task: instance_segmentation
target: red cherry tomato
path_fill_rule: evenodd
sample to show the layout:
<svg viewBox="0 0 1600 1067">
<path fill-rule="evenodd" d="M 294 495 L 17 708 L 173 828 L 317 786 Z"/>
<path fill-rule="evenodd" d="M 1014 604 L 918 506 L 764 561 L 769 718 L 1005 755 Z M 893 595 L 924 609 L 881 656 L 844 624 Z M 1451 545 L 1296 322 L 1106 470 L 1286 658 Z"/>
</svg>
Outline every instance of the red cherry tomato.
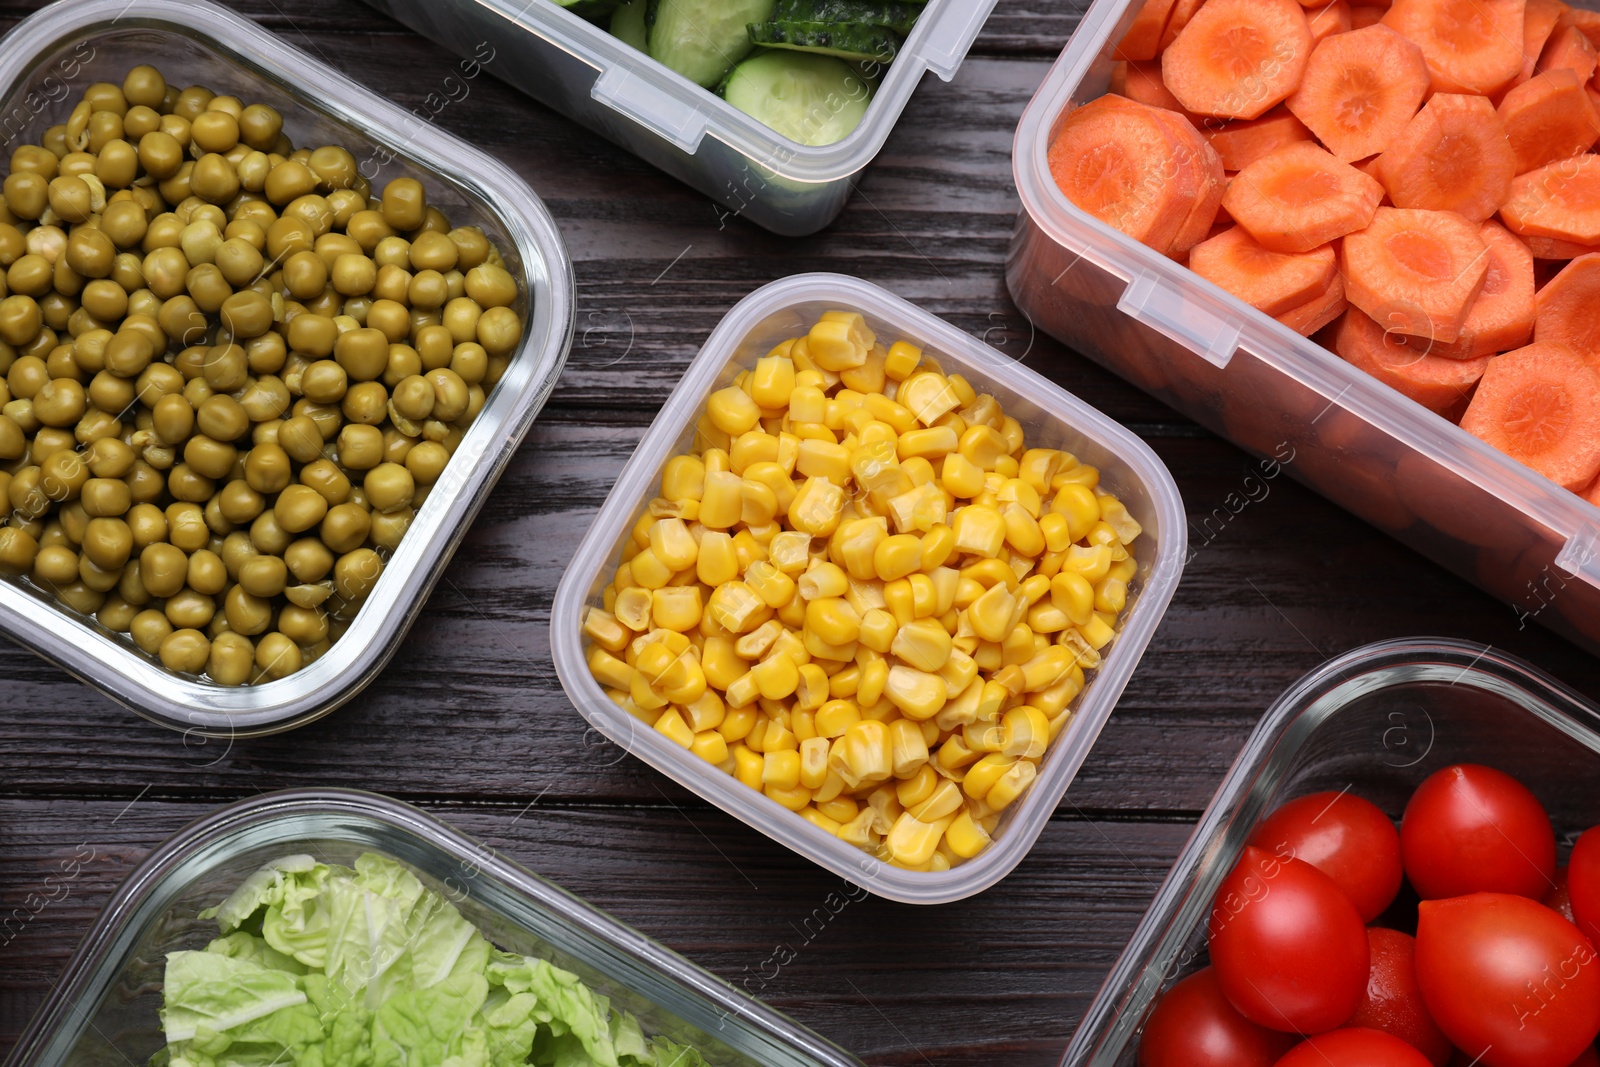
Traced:
<svg viewBox="0 0 1600 1067">
<path fill-rule="evenodd" d="M 1402 876 L 1399 834 L 1391 820 L 1371 802 L 1348 793 L 1324 792 L 1290 800 L 1261 823 L 1249 843 L 1280 855 L 1292 855 L 1326 873 L 1351 900 L 1364 922 L 1371 922 L 1389 906 L 1400 888 Z"/>
<path fill-rule="evenodd" d="M 1575 917 L 1570 893 L 1568 865 L 1561 865 L 1556 868 L 1553 878 L 1553 886 L 1543 899 L 1542 903 L 1585 931 L 1593 942 L 1594 934 L 1585 928 Z"/>
<path fill-rule="evenodd" d="M 1576 927 L 1545 906 L 1520 895 L 1481 893 L 1420 903 L 1415 955 L 1417 978 L 1426 1006 L 1440 1028 L 1458 1048 L 1487 1067 L 1567 1067 L 1600 1034 L 1600 967 L 1593 945 Z"/>
<path fill-rule="evenodd" d="M 1227 1000 L 1219 987 L 1213 968 L 1208 967 L 1178 982 L 1161 997 L 1144 1026 L 1138 1053 L 1138 1067 L 1271 1067 L 1295 1041 L 1290 1035 L 1261 1027 L 1240 1015 Z"/>
<path fill-rule="evenodd" d="M 1554 833 L 1548 816 L 1534 795 L 1512 777 L 1489 767 L 1458 763 L 1433 774 L 1416 789 L 1404 813 L 1400 833 L 1405 872 L 1422 899 L 1439 899 L 1479 892 L 1513 893 L 1541 901 L 1551 887 L 1556 854 Z"/>
<path fill-rule="evenodd" d="M 1218 891 L 1208 925 L 1211 960 L 1224 995 L 1247 1019 L 1271 1029 L 1316 1034 L 1339 1026 L 1351 1017 L 1366 991 L 1370 956 L 1365 929 L 1353 905 L 1327 875 L 1301 860 L 1279 857 L 1249 845 Z"/>
<path fill-rule="evenodd" d="M 1406 1042 L 1387 1033 L 1369 1028 L 1351 1027 L 1332 1031 L 1306 1039 L 1278 1061 L 1277 1067 L 1429 1067 L 1429 1061 L 1418 1051 Z"/>
<path fill-rule="evenodd" d="M 1600 827 L 1594 827 L 1583 833 L 1574 846 L 1567 869 L 1567 889 L 1570 899 L 1569 906 L 1579 928 L 1593 941 L 1600 937 Z"/>
<path fill-rule="evenodd" d="M 1371 970 L 1366 995 L 1348 1025 L 1384 1031 L 1412 1045 L 1436 1067 L 1442 1067 L 1449 1062 L 1452 1047 L 1448 1039 L 1429 1015 L 1417 982 L 1414 961 L 1415 942 L 1413 938 L 1402 932 L 1376 927 L 1367 929 L 1371 961 Z"/>
</svg>

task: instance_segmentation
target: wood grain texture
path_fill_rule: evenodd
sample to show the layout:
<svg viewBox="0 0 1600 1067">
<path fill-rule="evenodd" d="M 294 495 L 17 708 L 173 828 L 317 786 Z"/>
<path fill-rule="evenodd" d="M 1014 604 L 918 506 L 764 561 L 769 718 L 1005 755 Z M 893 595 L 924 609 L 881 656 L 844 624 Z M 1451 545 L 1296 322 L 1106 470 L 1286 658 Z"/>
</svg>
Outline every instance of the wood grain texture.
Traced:
<svg viewBox="0 0 1600 1067">
<path fill-rule="evenodd" d="M 0 1054 L 9 1047 L 112 889 L 154 844 L 216 805 L 278 788 L 337 785 L 378 790 L 421 805 L 809 1024 L 874 1064 L 1051 1065 L 1257 718 L 1294 679 L 1330 656 L 1378 639 L 1431 633 L 1489 642 L 1520 655 L 1600 699 L 1600 663 L 1537 628 L 1519 629 L 1515 613 L 1286 479 L 1211 537 L 1203 525 L 1253 469 L 1247 456 L 1033 329 L 1007 298 L 1001 272 L 1017 208 L 1009 161 L 1015 122 L 1084 9 L 1080 0 L 1002 0 L 954 82 L 927 79 L 837 224 L 810 239 L 781 239 L 719 213 L 707 199 L 489 77 L 438 122 L 509 162 L 547 202 L 566 239 L 578 279 L 578 337 L 562 381 L 389 669 L 356 701 L 327 719 L 282 738 L 201 743 L 146 724 L 20 649 L 0 646 L 0 923 L 81 843 L 95 851 L 79 880 L 0 948 Z M 836 882 L 815 868 L 594 738 L 565 698 L 550 666 L 548 628 L 552 591 L 610 486 L 684 367 L 728 308 L 761 283 L 806 270 L 837 270 L 867 278 L 941 315 L 1136 429 L 1166 462 L 1182 490 L 1199 550 L 1139 671 L 1036 849 L 1002 885 L 964 903 L 924 910 L 873 900 L 853 905 L 770 980 L 761 965 Z M 233 6 L 397 102 L 415 108 L 454 67 L 455 57 L 352 0 L 235 0 Z M 39 5 L 0 2 L 0 27 Z"/>
</svg>

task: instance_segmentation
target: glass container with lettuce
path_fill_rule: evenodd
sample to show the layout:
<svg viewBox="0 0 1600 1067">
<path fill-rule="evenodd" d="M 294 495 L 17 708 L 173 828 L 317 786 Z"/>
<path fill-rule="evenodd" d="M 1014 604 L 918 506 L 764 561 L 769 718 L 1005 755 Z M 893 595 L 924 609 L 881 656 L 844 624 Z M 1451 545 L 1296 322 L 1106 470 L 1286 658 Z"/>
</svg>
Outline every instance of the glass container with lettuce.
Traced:
<svg viewBox="0 0 1600 1067">
<path fill-rule="evenodd" d="M 161 1022 L 167 1044 L 150 1062 L 157 1067 L 547 1067 L 705 1067 L 700 1052 L 658 1036 L 647 1037 L 632 1014 L 613 1011 L 607 998 L 544 959 L 499 951 L 441 894 L 426 887 L 409 868 L 370 851 L 357 858 L 353 869 L 300 855 L 286 857 L 252 874 L 220 905 L 201 914 L 216 920 L 221 935 L 201 951 L 175 951 L 166 957 Z"/>
<path fill-rule="evenodd" d="M 605 27 L 616 37 L 685 77 L 722 95 L 728 102 L 789 139 L 805 145 L 822 146 L 844 139 L 861 123 L 882 69 L 893 61 L 929 0 L 553 0 L 556 4 Z"/>
</svg>

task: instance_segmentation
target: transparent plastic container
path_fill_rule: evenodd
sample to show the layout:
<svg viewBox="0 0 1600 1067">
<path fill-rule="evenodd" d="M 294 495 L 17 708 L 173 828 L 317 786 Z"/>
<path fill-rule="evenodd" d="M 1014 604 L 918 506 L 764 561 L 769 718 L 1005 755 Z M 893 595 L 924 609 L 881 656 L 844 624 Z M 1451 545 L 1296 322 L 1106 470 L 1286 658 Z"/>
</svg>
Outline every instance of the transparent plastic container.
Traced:
<svg viewBox="0 0 1600 1067">
<path fill-rule="evenodd" d="M 1061 192 L 1048 171 L 1047 150 L 1067 111 L 1107 92 L 1114 48 L 1142 4 L 1140 0 L 1096 0 L 1025 112 L 1016 135 L 1013 164 L 1022 207 L 1007 266 L 1007 283 L 1016 302 L 1034 324 L 1246 450 L 1279 460 L 1293 477 L 1516 608 L 1525 621 L 1535 619 L 1600 654 L 1600 511 L 1183 267 L 1080 211 Z"/>
<path fill-rule="evenodd" d="M 860 1067 L 857 1058 L 639 933 L 414 807 L 374 794 L 329 789 L 282 791 L 230 805 L 182 830 L 153 851 L 113 895 L 6 1061 L 6 1067 L 58 1067 L 97 1063 L 144 1063 L 164 1045 L 158 1016 L 165 956 L 172 951 L 203 948 L 216 934 L 216 921 L 198 919 L 198 912 L 218 904 L 253 871 L 288 854 L 310 853 L 323 862 L 350 866 L 361 853 L 374 852 L 408 866 L 501 949 L 548 959 L 638 1018 L 645 1033 L 692 1045 L 719 1067 Z"/>
<path fill-rule="evenodd" d="M 741 216 L 780 235 L 799 236 L 816 232 L 836 218 L 852 191 L 852 180 L 879 152 L 926 70 L 950 82 L 997 0 L 930 0 L 898 56 L 890 64 L 860 125 L 849 137 L 828 146 L 806 146 L 787 139 L 717 96 L 549 0 L 366 0 L 370 4 L 539 100 L 726 206 L 728 217 Z"/>
<path fill-rule="evenodd" d="M 88 618 L 67 612 L 25 579 L 0 580 L 0 631 L 147 718 L 171 728 L 211 736 L 248 736 L 278 732 L 313 720 L 352 698 L 381 670 L 414 620 L 472 519 L 555 384 L 570 347 L 574 320 L 574 280 L 567 252 L 543 203 L 513 171 L 453 136 L 415 122 L 414 117 L 242 17 L 202 0 L 61 0 L 18 24 L 0 45 L 0 112 L 10 148 L 37 139 L 49 125 L 64 121 L 77 95 L 98 79 L 120 83 L 128 68 L 152 61 L 177 85 L 201 84 L 282 110 L 286 132 L 297 145 L 335 143 L 349 147 L 377 189 L 394 177 L 415 176 L 456 225 L 479 224 L 500 249 L 522 292 L 517 308 L 525 323 L 522 344 L 345 635 L 321 659 L 285 679 L 251 687 L 230 688 L 171 672 L 131 643 Z"/>
<path fill-rule="evenodd" d="M 1262 819 L 1284 802 L 1311 792 L 1348 789 L 1398 819 L 1413 789 L 1430 774 L 1457 761 L 1487 763 L 1527 783 L 1547 808 L 1559 834 L 1588 828 L 1600 815 L 1592 785 L 1600 769 L 1600 708 L 1533 667 L 1485 646 L 1453 640 L 1419 638 L 1378 643 L 1353 650 L 1312 671 L 1284 693 L 1258 724 L 1085 1015 L 1064 1056 L 1061 1067 L 1134 1067 L 1139 1033 L 1161 991 L 1205 964 L 1207 919 L 1217 889 Z"/>
<path fill-rule="evenodd" d="M 610 740 L 705 799 L 842 878 L 889 899 L 926 905 L 954 901 L 988 888 L 1012 870 L 1028 852 L 1096 740 L 1171 601 L 1186 559 L 1186 530 L 1181 496 L 1164 464 L 1138 437 L 1080 400 L 939 319 L 872 284 L 843 275 L 807 273 L 769 284 L 736 304 L 709 337 L 623 471 L 567 569 L 553 603 L 551 627 L 553 658 L 564 689 L 585 718 Z M 588 671 L 581 625 L 586 606 L 597 605 L 619 562 L 623 543 L 657 491 L 661 472 L 668 459 L 691 448 L 706 398 L 783 340 L 804 333 L 825 310 L 858 311 L 885 342 L 903 339 L 924 349 L 947 373 L 962 373 L 977 391 L 994 395 L 1008 415 L 1023 424 L 1029 446 L 1063 448 L 1100 469 L 1102 483 L 1120 498 L 1145 531 L 1132 547 L 1138 566 L 1120 632 L 1074 705 L 1076 714 L 1052 744 L 1029 791 L 1006 810 L 990 846 L 974 858 L 944 872 L 913 872 L 880 862 L 725 774 L 614 705 Z"/>
</svg>

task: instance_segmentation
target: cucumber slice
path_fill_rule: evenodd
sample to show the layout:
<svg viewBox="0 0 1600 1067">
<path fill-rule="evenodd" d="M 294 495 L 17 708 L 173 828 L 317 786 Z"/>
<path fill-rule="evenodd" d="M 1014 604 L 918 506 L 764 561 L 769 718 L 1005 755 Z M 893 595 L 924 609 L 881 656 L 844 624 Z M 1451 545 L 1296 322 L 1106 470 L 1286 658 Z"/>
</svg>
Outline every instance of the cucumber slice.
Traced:
<svg viewBox="0 0 1600 1067">
<path fill-rule="evenodd" d="M 627 0 L 612 14 L 608 31 L 624 43 L 642 52 L 647 51 L 646 10 L 649 0 Z"/>
<path fill-rule="evenodd" d="M 646 18 L 648 30 L 648 52 L 655 60 L 706 88 L 716 86 L 736 64 L 751 52 L 753 46 L 746 28 L 748 24 L 769 19 L 775 0 L 650 0 Z"/>
<path fill-rule="evenodd" d="M 863 24 L 835 24 L 820 22 L 791 21 L 783 22 L 774 21 L 748 26 L 748 34 L 751 41 L 764 47 L 810 52 L 857 61 L 892 62 L 903 39 L 891 29 Z"/>
<path fill-rule="evenodd" d="M 902 35 L 908 35 L 919 17 L 926 8 L 926 4 L 917 0 L 778 0 L 771 21 L 778 22 L 813 22 L 845 25 L 856 24 L 889 28 Z"/>
<path fill-rule="evenodd" d="M 842 59 L 824 55 L 781 51 L 760 53 L 739 64 L 728 78 L 723 93 L 729 103 L 786 137 L 803 145 L 818 146 L 832 144 L 849 135 L 860 123 L 872 98 L 872 84 Z"/>
<path fill-rule="evenodd" d="M 594 21 L 599 21 L 611 16 L 618 4 L 618 0 L 552 0 L 556 5 L 562 7 L 587 20 Z"/>
</svg>

